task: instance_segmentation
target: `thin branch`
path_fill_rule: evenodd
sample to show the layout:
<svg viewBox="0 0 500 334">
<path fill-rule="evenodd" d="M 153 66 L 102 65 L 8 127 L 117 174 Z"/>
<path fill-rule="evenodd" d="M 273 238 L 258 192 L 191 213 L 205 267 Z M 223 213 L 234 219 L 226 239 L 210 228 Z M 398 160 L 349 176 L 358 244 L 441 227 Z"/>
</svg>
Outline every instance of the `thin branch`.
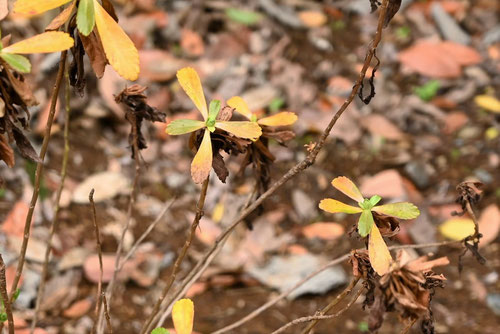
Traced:
<svg viewBox="0 0 500 334">
<path fill-rule="evenodd" d="M 51 131 L 55 114 L 57 101 L 64 75 L 67 56 L 67 50 L 61 53 L 58 71 L 52 94 L 49 114 L 44 132 L 44 137 L 40 153 L 40 160 L 37 164 L 35 176 L 34 187 L 27 216 L 25 222 L 21 251 L 17 267 L 10 294 L 11 302 L 13 302 L 13 298 L 18 286 L 24 266 L 29 239 L 32 219 L 37 202 L 40 189 L 41 180 L 43 175 L 44 161 L 48 148 L 49 143 L 51 136 Z"/>
<path fill-rule="evenodd" d="M 309 153 L 304 160 L 293 167 L 277 181 L 263 194 L 254 201 L 248 208 L 244 209 L 241 213 L 218 237 L 213 245 L 198 262 L 188 275 L 191 276 L 196 276 L 197 272 L 192 272 L 204 267 L 206 262 L 210 263 L 213 258 L 211 255 L 221 247 L 221 241 L 225 239 L 236 227 L 239 223 L 257 208 L 268 198 L 272 195 L 283 185 L 298 174 L 302 172 L 309 167 L 314 164 L 317 156 L 325 144 L 327 139 L 330 134 L 333 127 L 347 108 L 353 101 L 359 90 L 382 37 L 382 32 L 387 10 L 387 0 L 384 0 L 379 15 L 377 31 L 370 47 L 367 52 L 363 66 L 349 96 L 334 115 L 320 137 L 319 141 Z M 167 307 L 173 304 L 174 299 L 168 300 Z M 184 286 L 180 286 L 178 291 L 184 290 Z M 174 295 L 176 297 L 177 291 Z"/>
<path fill-rule="evenodd" d="M 334 314 L 330 315 L 316 315 L 299 318 L 292 321 L 283 326 L 270 334 L 277 334 L 281 333 L 285 331 L 292 326 L 300 324 L 306 322 L 323 320 L 335 318 L 343 314 L 346 310 L 350 308 L 363 292 L 366 288 L 360 288 L 353 298 L 349 302 L 344 308 Z"/>
<path fill-rule="evenodd" d="M 340 302 L 349 294 L 350 294 L 360 279 L 360 277 L 356 277 L 351 280 L 350 284 L 325 307 L 319 312 L 319 315 L 324 315 L 327 313 L 335 306 Z M 316 319 L 311 322 L 301 333 L 302 334 L 308 334 L 316 325 L 319 321 L 319 319 Z"/>
<path fill-rule="evenodd" d="M 55 201 L 54 215 L 51 224 L 49 236 L 45 253 L 40 283 L 38 289 L 35 309 L 30 331 L 30 334 L 33 334 L 38 318 L 42 301 L 45 291 L 45 287 L 47 279 L 49 257 L 52 249 L 52 241 L 58 227 L 61 195 L 64 188 L 67 172 L 67 168 L 69 157 L 70 148 L 69 139 L 69 127 L 71 107 L 70 106 L 70 86 L 68 68 L 66 66 L 65 77 L 66 81 L 65 90 L 65 109 L 64 132 L 63 136 L 64 138 L 64 147 L 60 178 L 60 183 L 57 190 Z"/>
<path fill-rule="evenodd" d="M 203 208 L 204 208 L 205 201 L 209 182 L 209 177 L 203 183 L 199 199 L 196 206 L 196 214 L 191 225 L 189 235 L 185 242 L 181 251 L 175 262 L 170 276 L 164 289 L 163 290 L 161 295 L 156 302 L 150 315 L 147 319 L 142 328 L 140 333 L 143 334 L 149 332 L 154 319 L 160 310 L 160 308 L 175 280 L 180 268 L 180 266 L 184 259 L 191 244 L 200 221 L 204 214 Z"/>
<path fill-rule="evenodd" d="M 166 204 L 164 208 L 154 221 L 150 224 L 146 230 L 137 240 L 126 255 L 124 257 L 119 266 L 118 271 L 121 271 L 126 262 L 131 258 L 137 249 L 147 236 L 151 233 L 161 220 L 165 214 L 171 207 L 175 202 L 176 198 L 175 198 Z"/>
<path fill-rule="evenodd" d="M 106 296 L 104 292 L 101 295 L 101 296 L 103 303 L 103 308 L 105 316 L 107 328 L 108 328 L 108 334 L 112 334 L 113 333 L 112 329 L 111 320 L 109 313 L 109 310 Z"/>
<path fill-rule="evenodd" d="M 89 196 L 89 201 L 91 205 L 92 212 L 93 224 L 96 240 L 96 247 L 98 255 L 99 263 L 99 271 L 100 269 L 98 285 L 96 296 L 96 318 L 100 313 L 101 308 L 103 300 L 102 295 L 103 265 L 101 241 L 98 222 L 97 221 L 97 217 L 95 204 L 93 196 L 94 196 L 94 189 L 91 189 Z M 93 334 L 96 332 L 97 320 L 93 325 L 91 333 Z M 113 331 L 109 325 L 108 329 L 109 333 Z"/>
<path fill-rule="evenodd" d="M 3 259 L 0 253 L 0 291 L 1 301 L 3 301 L 4 308 L 7 315 L 9 334 L 14 334 L 14 322 L 12 310 L 7 290 L 6 275 L 6 266 Z M 2 326 L 3 328 L 3 323 Z"/>
<path fill-rule="evenodd" d="M 133 147 L 135 168 L 133 185 L 132 188 L 127 213 L 126 223 L 122 231 L 121 237 L 115 254 L 115 266 L 113 275 L 106 289 L 106 295 L 111 304 L 114 291 L 114 288 L 117 276 L 121 268 L 120 264 L 123 247 L 126 235 L 130 227 L 133 216 L 133 209 L 135 205 L 138 186 L 139 185 L 141 166 L 139 153 L 138 136 L 137 122 L 135 120 L 132 124 Z M 101 334 L 103 330 L 103 321 L 104 313 L 102 309 L 97 319 L 98 327 L 98 333 Z M 133 114 L 131 117 L 135 117 Z"/>
<path fill-rule="evenodd" d="M 239 327 L 249 321 L 255 318 L 259 315 L 285 298 L 301 286 L 314 277 L 328 268 L 338 264 L 348 259 L 349 259 L 351 253 L 347 253 L 331 261 L 299 282 L 294 286 L 255 310 L 243 318 L 227 326 L 212 333 L 213 334 L 222 334 Z M 461 244 L 463 241 L 445 241 L 438 243 L 429 243 L 425 244 L 393 246 L 389 247 L 389 250 L 406 249 L 420 249 L 432 247 L 439 247 L 454 244 Z"/>
</svg>

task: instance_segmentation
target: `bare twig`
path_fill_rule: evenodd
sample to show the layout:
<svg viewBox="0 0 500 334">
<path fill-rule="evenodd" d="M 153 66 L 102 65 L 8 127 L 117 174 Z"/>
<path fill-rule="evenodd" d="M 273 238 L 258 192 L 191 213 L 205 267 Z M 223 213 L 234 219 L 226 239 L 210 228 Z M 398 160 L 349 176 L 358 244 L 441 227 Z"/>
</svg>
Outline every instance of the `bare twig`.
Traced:
<svg viewBox="0 0 500 334">
<path fill-rule="evenodd" d="M 60 183 L 56 193 L 54 215 L 51 224 L 50 231 L 44 258 L 40 284 L 38 290 L 34 315 L 31 325 L 30 334 L 33 334 L 38 318 L 43 296 L 45 292 L 45 288 L 47 277 L 49 259 L 52 248 L 52 241 L 58 226 L 58 217 L 60 209 L 60 201 L 67 174 L 67 168 L 70 150 L 69 139 L 69 125 L 71 108 L 70 107 L 70 86 L 68 68 L 66 66 L 65 77 L 66 81 L 65 92 L 65 109 L 64 132 L 63 136 L 64 138 L 64 147 L 61 170 L 60 177 Z"/>
<path fill-rule="evenodd" d="M 198 262 L 187 276 L 195 276 L 197 272 L 193 272 L 205 267 L 205 263 L 214 258 L 211 255 L 221 247 L 222 242 L 235 228 L 238 224 L 258 207 L 268 198 L 273 194 L 283 185 L 298 174 L 302 172 L 309 167 L 314 164 L 317 156 L 325 144 L 328 137 L 333 127 L 341 116 L 352 102 L 356 96 L 359 90 L 382 37 L 382 31 L 387 10 L 387 0 L 384 0 L 379 15 L 377 31 L 370 47 L 367 52 L 363 66 L 349 96 L 334 115 L 320 137 L 319 141 L 309 153 L 304 160 L 293 167 L 287 172 L 277 181 L 263 194 L 256 199 L 249 207 L 243 210 L 240 214 L 219 236 L 213 245 Z M 176 298 L 168 300 L 167 307 L 171 306 Z M 180 286 L 178 291 L 184 290 L 184 286 Z M 177 291 L 174 296 L 178 295 Z"/>
<path fill-rule="evenodd" d="M 222 334 L 239 327 L 249 321 L 253 319 L 286 297 L 308 281 L 328 268 L 338 264 L 350 258 L 350 253 L 347 253 L 331 261 L 299 282 L 294 286 L 255 310 L 243 318 L 227 326 L 212 333 L 213 334 Z M 432 247 L 437 247 L 455 244 L 459 244 L 463 241 L 445 241 L 445 242 L 410 245 L 393 246 L 389 247 L 390 250 L 405 249 L 422 249 Z"/>
<path fill-rule="evenodd" d="M 93 224 L 96 240 L 96 247 L 98 255 L 99 263 L 99 271 L 100 269 L 98 285 L 96 296 L 96 318 L 100 313 L 102 307 L 103 297 L 102 288 L 103 270 L 102 249 L 98 222 L 97 221 L 97 217 L 95 204 L 93 196 L 94 196 L 94 189 L 92 189 L 89 195 L 89 201 L 91 205 L 92 212 Z M 93 334 L 96 332 L 97 320 L 93 326 L 91 333 Z M 108 326 L 108 330 L 111 334 L 112 331 L 111 326 Z"/>
<path fill-rule="evenodd" d="M 171 207 L 175 202 L 175 198 L 166 204 L 164 208 L 154 221 L 150 224 L 146 230 L 137 240 L 122 260 L 118 268 L 118 271 L 121 271 L 124 265 L 128 260 L 132 256 L 143 241 L 154 229 L 161 220 L 165 214 Z"/>
<path fill-rule="evenodd" d="M 35 176 L 34 187 L 27 216 L 25 222 L 22 245 L 17 267 L 10 294 L 11 303 L 13 302 L 13 298 L 18 286 L 24 266 L 31 228 L 31 224 L 40 189 L 40 186 L 43 174 L 44 163 L 44 159 L 47 152 L 50 139 L 52 126 L 56 109 L 57 101 L 64 75 L 67 56 L 67 51 L 63 51 L 61 54 L 57 76 L 52 93 L 49 114 L 44 132 L 44 137 L 40 153 L 40 160 L 37 164 Z"/>
<path fill-rule="evenodd" d="M 323 320 L 330 319 L 337 317 L 344 313 L 348 309 L 350 308 L 363 292 L 366 288 L 360 288 L 355 295 L 344 308 L 334 314 L 328 315 L 316 315 L 299 318 L 292 321 L 283 326 L 270 334 L 277 334 L 281 333 L 285 331 L 289 328 L 295 325 L 306 322 Z"/>
<path fill-rule="evenodd" d="M 198 228 L 200 220 L 204 214 L 203 208 L 204 208 L 205 201 L 209 182 L 209 177 L 203 183 L 199 199 L 197 203 L 196 210 L 196 214 L 191 225 L 189 235 L 184 244 L 175 262 L 170 276 L 164 289 L 163 290 L 161 295 L 156 302 L 150 315 L 147 319 L 142 328 L 140 333 L 144 334 L 150 331 L 150 328 L 156 315 L 157 315 L 163 302 L 167 296 L 169 291 L 175 280 L 181 265 L 185 257 L 194 237 L 196 229 Z"/>
<path fill-rule="evenodd" d="M 113 333 L 112 330 L 111 319 L 109 314 L 109 310 L 106 296 L 104 292 L 101 295 L 101 296 L 103 303 L 103 308 L 105 316 L 108 332 L 108 334 L 112 334 Z"/>
<path fill-rule="evenodd" d="M 114 292 L 114 288 L 117 276 L 121 268 L 120 264 L 123 247 L 126 235 L 130 227 L 133 216 L 133 209 L 135 205 L 138 186 L 139 184 L 141 167 L 139 151 L 137 122 L 132 122 L 133 152 L 135 167 L 134 178 L 128 206 L 126 223 L 122 231 L 121 237 L 115 254 L 115 266 L 113 275 L 106 289 L 106 293 L 108 301 L 112 302 L 112 297 Z M 103 331 L 103 323 L 104 313 L 102 309 L 97 319 L 98 327 L 98 333 L 101 334 Z M 131 117 L 135 117 L 133 114 Z"/>
<path fill-rule="evenodd" d="M 350 284 L 325 307 L 319 312 L 319 315 L 323 315 L 327 313 L 335 306 L 340 302 L 349 294 L 350 294 L 360 279 L 360 277 L 356 277 L 351 280 Z M 319 319 L 316 319 L 311 322 L 301 333 L 302 334 L 308 334 L 316 325 L 319 321 Z"/>
<path fill-rule="evenodd" d="M 6 266 L 3 259 L 0 253 L 0 292 L 1 300 L 3 303 L 7 317 L 8 322 L 9 334 L 14 334 L 14 322 L 12 310 L 7 290 L 6 277 Z M 2 326 L 3 328 L 3 323 Z"/>
</svg>

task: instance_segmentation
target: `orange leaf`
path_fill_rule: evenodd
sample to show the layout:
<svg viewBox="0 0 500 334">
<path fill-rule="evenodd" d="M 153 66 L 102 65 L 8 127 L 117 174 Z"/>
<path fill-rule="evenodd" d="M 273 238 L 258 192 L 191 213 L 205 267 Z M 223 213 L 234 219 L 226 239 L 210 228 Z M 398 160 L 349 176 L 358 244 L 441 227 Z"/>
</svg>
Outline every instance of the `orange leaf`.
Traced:
<svg viewBox="0 0 500 334">
<path fill-rule="evenodd" d="M 297 121 L 297 116 L 295 113 L 291 112 L 280 112 L 280 113 L 267 117 L 263 118 L 258 121 L 258 124 L 266 126 L 286 126 L 291 125 Z"/>
<path fill-rule="evenodd" d="M 238 137 L 243 138 L 254 140 L 258 139 L 262 133 L 262 131 L 260 127 L 257 123 L 253 122 L 243 121 L 240 122 L 236 121 L 219 121 L 215 123 L 215 127 L 226 131 Z"/>
<path fill-rule="evenodd" d="M 14 4 L 13 11 L 16 13 L 32 15 L 36 15 L 61 6 L 71 1 L 72 0 L 35 0 L 37 1 L 31 0 L 17 0 Z"/>
<path fill-rule="evenodd" d="M 180 69 L 177 73 L 177 78 L 181 86 L 186 93 L 195 105 L 202 115 L 204 120 L 207 120 L 208 116 L 208 111 L 206 101 L 200 79 L 198 73 L 194 69 L 190 67 Z"/>
<path fill-rule="evenodd" d="M 343 213 L 352 214 L 359 213 L 363 211 L 361 208 L 348 205 L 342 202 L 332 199 L 327 198 L 322 200 L 319 205 L 319 208 L 325 211 L 332 213 L 338 213 L 342 212 Z"/>
<path fill-rule="evenodd" d="M 56 31 L 51 31 L 40 34 L 11 45 L 2 50 L 3 53 L 19 54 L 40 53 L 48 53 L 66 50 L 72 47 L 75 41 L 67 33 Z"/>
<path fill-rule="evenodd" d="M 227 101 L 227 105 L 228 105 L 233 108 L 239 113 L 246 117 L 247 119 L 251 120 L 253 115 L 253 114 L 250 110 L 246 102 L 239 96 L 234 96 Z"/>
<path fill-rule="evenodd" d="M 381 276 L 388 272 L 392 261 L 391 255 L 384 241 L 376 224 L 373 224 L 369 237 L 369 243 L 368 247 L 370 263 L 374 270 Z"/>
<path fill-rule="evenodd" d="M 139 57 L 138 52 L 135 46 L 128 36 L 116 22 L 99 3 L 97 0 L 94 0 L 96 26 L 100 36 L 107 59 L 113 68 L 117 71 L 119 75 L 128 80 L 134 81 L 138 78 L 139 72 Z"/>
<path fill-rule="evenodd" d="M 356 185 L 348 178 L 344 176 L 342 176 L 335 178 L 332 182 L 332 186 L 334 187 L 352 199 L 353 199 L 359 203 L 364 201 L 364 199 L 362 195 Z"/>
<path fill-rule="evenodd" d="M 195 183 L 201 183 L 205 181 L 209 175 L 212 165 L 212 147 L 211 142 L 210 131 L 206 128 L 202 142 L 192 162 L 191 167 L 191 174 L 193 179 Z"/>
<path fill-rule="evenodd" d="M 193 302 L 189 299 L 181 299 L 174 304 L 172 311 L 172 317 L 175 329 L 177 334 L 190 334 L 192 333 L 194 317 L 194 306 Z"/>
</svg>

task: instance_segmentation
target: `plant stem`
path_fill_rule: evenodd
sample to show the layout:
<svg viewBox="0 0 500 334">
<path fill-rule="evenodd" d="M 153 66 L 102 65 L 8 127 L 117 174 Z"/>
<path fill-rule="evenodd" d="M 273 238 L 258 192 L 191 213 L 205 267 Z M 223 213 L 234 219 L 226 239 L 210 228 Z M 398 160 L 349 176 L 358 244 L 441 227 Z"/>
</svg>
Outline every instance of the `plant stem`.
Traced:
<svg viewBox="0 0 500 334">
<path fill-rule="evenodd" d="M 306 322 L 323 320 L 330 319 L 337 317 L 341 315 L 354 304 L 354 303 L 365 290 L 365 288 L 360 288 L 356 294 L 349 302 L 345 307 L 336 313 L 331 315 L 316 315 L 299 318 L 292 321 L 279 328 L 279 329 L 270 334 L 278 334 L 283 332 L 287 330 L 288 328 L 298 324 Z"/>
<path fill-rule="evenodd" d="M 70 114 L 71 110 L 70 105 L 70 88 L 68 68 L 66 66 L 65 75 L 66 82 L 65 89 L 65 112 L 64 135 L 63 133 L 64 141 L 64 147 L 60 178 L 60 183 L 57 190 L 55 201 L 54 215 L 51 224 L 49 237 L 47 241 L 47 247 L 45 253 L 40 284 L 38 288 L 36 303 L 33 320 L 31 325 L 30 334 L 33 334 L 37 322 L 44 293 L 45 293 L 45 287 L 47 278 L 49 257 L 52 249 L 52 241 L 58 226 L 58 217 L 60 209 L 60 201 L 67 174 L 67 168 L 69 157 L 70 148 L 69 139 L 69 130 Z"/>
<path fill-rule="evenodd" d="M 356 277 L 351 280 L 351 281 L 349 285 L 334 299 L 325 307 L 319 312 L 319 315 L 323 315 L 327 313 L 335 306 L 341 301 L 349 294 L 350 294 L 360 279 L 360 277 Z M 319 321 L 319 319 L 316 319 L 311 322 L 301 333 L 302 334 L 308 334 L 316 325 Z"/>
<path fill-rule="evenodd" d="M 151 326 L 155 316 L 157 315 L 163 302 L 166 298 L 175 280 L 181 265 L 185 257 L 194 237 L 195 233 L 200 221 L 204 214 L 203 208 L 204 208 L 205 201 L 209 182 L 209 177 L 203 183 L 199 199 L 196 206 L 196 214 L 191 225 L 190 231 L 188 237 L 185 242 L 175 262 L 170 276 L 165 287 L 162 292 L 161 296 L 156 302 L 150 315 L 144 324 L 142 328 L 140 333 L 144 334 L 150 331 L 150 326 Z"/>
<path fill-rule="evenodd" d="M 0 253 L 0 295 L 7 315 L 9 334 L 14 334 L 14 322 L 12 310 L 7 290 L 6 277 L 6 266 L 3 259 Z M 3 323 L 2 322 L 2 328 L 0 328 L 0 334 L 3 328 Z"/>
<path fill-rule="evenodd" d="M 52 94 L 48 118 L 44 132 L 44 137 L 40 154 L 40 162 L 38 162 L 35 175 L 34 188 L 28 212 L 25 222 L 22 246 L 20 255 L 10 294 L 11 303 L 13 302 L 13 298 L 18 286 L 24 266 L 29 239 L 32 219 L 38 198 L 41 182 L 43 175 L 44 161 L 48 148 L 51 135 L 51 131 L 55 114 L 57 101 L 64 75 L 67 56 L 67 50 L 61 53 L 58 71 Z"/>
</svg>

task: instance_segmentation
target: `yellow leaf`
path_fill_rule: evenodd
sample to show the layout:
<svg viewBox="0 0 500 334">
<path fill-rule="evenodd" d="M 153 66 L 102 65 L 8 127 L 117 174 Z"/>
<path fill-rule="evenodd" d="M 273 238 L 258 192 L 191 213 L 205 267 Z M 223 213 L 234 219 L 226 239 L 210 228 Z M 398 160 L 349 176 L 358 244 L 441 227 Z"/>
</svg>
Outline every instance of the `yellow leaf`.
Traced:
<svg viewBox="0 0 500 334">
<path fill-rule="evenodd" d="M 212 213 L 212 219 L 215 223 L 219 223 L 222 219 L 223 218 L 225 209 L 223 200 L 220 200 L 215 206 Z"/>
<path fill-rule="evenodd" d="M 295 113 L 291 112 L 280 112 L 280 113 L 267 117 L 263 118 L 258 121 L 258 124 L 268 126 L 286 126 L 291 125 L 297 121 L 297 116 Z"/>
<path fill-rule="evenodd" d="M 319 11 L 310 10 L 304 10 L 306 11 L 301 11 L 298 15 L 303 24 L 310 28 L 319 27 L 323 25 L 327 22 L 327 18 L 325 14 Z"/>
<path fill-rule="evenodd" d="M 239 96 L 234 96 L 227 101 L 227 105 L 228 105 L 233 108 L 239 113 L 244 116 L 249 120 L 251 120 L 253 114 L 250 110 L 246 102 Z"/>
<path fill-rule="evenodd" d="M 215 123 L 215 127 L 226 131 L 238 137 L 247 139 L 256 140 L 259 138 L 262 133 L 262 131 L 260 127 L 257 123 L 253 122 L 244 121 L 240 122 L 236 121 L 219 121 Z"/>
<path fill-rule="evenodd" d="M 384 241 L 376 224 L 373 224 L 369 237 L 369 243 L 368 247 L 370 263 L 374 270 L 381 276 L 388 272 L 392 261 L 391 255 Z"/>
<path fill-rule="evenodd" d="M 188 67 L 180 69 L 177 73 L 177 78 L 181 86 L 186 93 L 195 105 L 202 115 L 204 120 L 207 120 L 208 116 L 208 112 L 207 105 L 203 90 L 200 79 L 196 71 L 193 68 Z"/>
<path fill-rule="evenodd" d="M 76 0 L 74 0 L 71 5 L 67 7 L 57 16 L 56 16 L 46 28 L 45 31 L 57 30 L 65 23 L 69 20 L 73 11 L 76 6 Z"/>
<path fill-rule="evenodd" d="M 13 11 L 16 13 L 32 15 L 36 15 L 61 6 L 71 1 L 72 0 L 17 0 L 14 4 Z"/>
<path fill-rule="evenodd" d="M 442 235 L 447 238 L 453 240 L 461 240 L 469 236 L 474 234 L 474 223 L 471 219 L 465 218 L 453 218 L 446 221 L 439 226 L 439 230 Z"/>
<path fill-rule="evenodd" d="M 172 311 L 172 317 L 176 333 L 179 334 L 191 334 L 193 329 L 194 313 L 194 306 L 193 302 L 189 299 L 181 299 L 174 304 Z"/>
<path fill-rule="evenodd" d="M 352 199 L 353 199 L 359 203 L 364 201 L 364 199 L 362 195 L 356 185 L 348 178 L 344 176 L 342 176 L 335 178 L 332 182 L 332 186 L 334 187 Z"/>
<path fill-rule="evenodd" d="M 67 33 L 56 31 L 51 31 L 40 34 L 11 45 L 2 50 L 3 53 L 19 54 L 42 53 L 48 53 L 66 50 L 72 47 L 75 41 Z"/>
<path fill-rule="evenodd" d="M 322 200 L 319 205 L 319 208 L 325 211 L 332 213 L 338 213 L 342 212 L 343 213 L 352 214 L 359 213 L 363 211 L 361 208 L 348 205 L 339 201 L 332 199 L 327 198 Z"/>
<path fill-rule="evenodd" d="M 475 103 L 482 108 L 496 113 L 500 113 L 500 101 L 496 98 L 494 96 L 486 95 L 479 95 L 474 98 Z"/>
<path fill-rule="evenodd" d="M 139 57 L 138 52 L 135 46 L 128 36 L 116 22 L 99 3 L 97 0 L 94 0 L 95 16 L 96 24 L 107 59 L 113 68 L 117 71 L 119 75 L 128 80 L 134 81 L 138 78 L 139 72 Z"/>
<path fill-rule="evenodd" d="M 193 179 L 195 183 L 203 183 L 207 178 L 209 176 L 212 165 L 212 147 L 211 142 L 210 131 L 206 128 L 202 142 L 192 162 L 191 167 L 191 174 Z"/>
</svg>

